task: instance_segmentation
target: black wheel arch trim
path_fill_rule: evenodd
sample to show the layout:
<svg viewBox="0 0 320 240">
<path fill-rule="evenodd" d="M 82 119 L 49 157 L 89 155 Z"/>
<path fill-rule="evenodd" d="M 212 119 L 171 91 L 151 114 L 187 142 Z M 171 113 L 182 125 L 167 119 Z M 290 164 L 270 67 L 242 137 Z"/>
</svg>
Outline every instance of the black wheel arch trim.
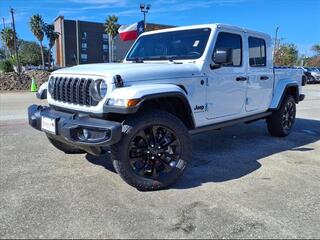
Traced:
<svg viewBox="0 0 320 240">
<path fill-rule="evenodd" d="M 192 124 L 194 128 L 195 124 L 195 123 L 190 104 L 189 103 L 185 95 L 181 92 L 177 91 L 172 91 L 174 92 L 159 93 L 144 95 L 136 106 L 132 107 L 118 107 L 106 105 L 104 105 L 103 110 L 103 112 L 108 113 L 129 114 L 133 114 L 138 112 L 143 106 L 146 101 L 151 100 L 162 98 L 175 97 L 179 98 L 183 103 L 191 116 Z"/>
<path fill-rule="evenodd" d="M 296 103 L 299 103 L 300 99 L 299 86 L 297 83 L 291 83 L 287 84 L 284 90 L 276 108 L 272 108 L 272 110 L 278 110 L 280 107 L 282 102 L 286 96 L 287 92 L 289 88 L 294 88 L 292 87 L 296 88 L 296 92 L 295 96 L 293 96 L 295 100 Z"/>
</svg>

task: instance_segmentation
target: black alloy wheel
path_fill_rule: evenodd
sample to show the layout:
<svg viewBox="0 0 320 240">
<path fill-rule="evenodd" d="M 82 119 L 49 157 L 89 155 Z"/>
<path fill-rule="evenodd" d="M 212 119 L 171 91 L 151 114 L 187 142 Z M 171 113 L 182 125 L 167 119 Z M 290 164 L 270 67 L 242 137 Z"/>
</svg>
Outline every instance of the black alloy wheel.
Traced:
<svg viewBox="0 0 320 240">
<path fill-rule="evenodd" d="M 128 157 L 132 168 L 136 174 L 142 177 L 150 178 L 156 180 L 160 180 L 161 178 L 165 178 L 176 168 L 179 163 L 181 146 L 179 141 L 172 130 L 164 126 L 156 125 L 152 125 L 140 130 L 132 140 L 129 146 Z"/>
<path fill-rule="evenodd" d="M 295 120 L 295 105 L 292 101 L 288 101 L 285 106 L 282 119 L 282 123 L 284 131 L 289 133 L 292 127 Z"/>
<path fill-rule="evenodd" d="M 142 191 L 157 190 L 166 188 L 176 182 L 184 172 L 188 163 L 191 159 L 191 150 L 192 146 L 190 136 L 187 128 L 179 118 L 167 112 L 158 110 L 147 112 L 143 112 L 132 116 L 128 118 L 123 122 L 122 137 L 119 142 L 111 146 L 111 157 L 115 169 L 124 181 L 130 185 Z"/>
</svg>

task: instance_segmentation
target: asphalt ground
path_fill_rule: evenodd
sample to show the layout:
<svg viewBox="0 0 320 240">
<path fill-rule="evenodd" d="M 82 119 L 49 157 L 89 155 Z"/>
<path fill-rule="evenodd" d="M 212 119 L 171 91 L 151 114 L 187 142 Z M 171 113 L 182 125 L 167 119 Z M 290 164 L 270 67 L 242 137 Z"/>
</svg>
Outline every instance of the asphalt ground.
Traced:
<svg viewBox="0 0 320 240">
<path fill-rule="evenodd" d="M 54 148 L 43 133 L 37 131 L 28 126 L 26 118 L 26 109 L 29 104 L 39 102 L 32 93 L 0 93 L 0 238 L 320 238 L 320 85 L 305 86 L 306 99 L 297 106 L 297 120 L 292 134 L 286 138 L 274 138 L 269 135 L 264 120 L 247 125 L 242 124 L 219 131 L 214 131 L 193 136 L 193 159 L 186 172 L 179 182 L 170 189 L 156 192 L 140 192 L 124 183 L 115 172 L 107 156 L 95 157 L 87 154 L 75 155 L 67 155 Z"/>
</svg>

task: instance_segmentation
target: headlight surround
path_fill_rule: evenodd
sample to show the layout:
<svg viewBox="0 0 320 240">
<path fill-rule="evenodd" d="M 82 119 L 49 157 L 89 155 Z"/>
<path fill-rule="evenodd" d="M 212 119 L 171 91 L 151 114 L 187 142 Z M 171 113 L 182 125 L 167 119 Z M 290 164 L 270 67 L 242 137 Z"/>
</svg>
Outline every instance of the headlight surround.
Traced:
<svg viewBox="0 0 320 240">
<path fill-rule="evenodd" d="M 91 95 L 96 101 L 100 101 L 106 97 L 108 89 L 107 84 L 103 79 L 100 79 L 93 81 L 91 85 Z"/>
<path fill-rule="evenodd" d="M 107 94 L 107 89 L 108 89 L 107 85 L 104 80 L 99 80 L 97 84 L 97 88 L 99 96 L 103 99 Z"/>
<path fill-rule="evenodd" d="M 51 77 L 48 82 L 48 90 L 51 96 L 53 94 L 54 88 L 54 81 L 55 81 L 54 77 Z"/>
</svg>

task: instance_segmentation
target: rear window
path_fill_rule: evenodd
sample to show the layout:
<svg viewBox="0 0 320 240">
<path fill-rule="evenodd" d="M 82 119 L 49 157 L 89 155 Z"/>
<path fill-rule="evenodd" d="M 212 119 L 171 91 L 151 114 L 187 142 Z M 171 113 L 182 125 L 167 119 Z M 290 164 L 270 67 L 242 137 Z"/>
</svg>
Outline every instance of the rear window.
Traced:
<svg viewBox="0 0 320 240">
<path fill-rule="evenodd" d="M 266 66 L 266 47 L 265 40 L 260 38 L 253 37 L 249 37 L 248 39 L 249 47 L 249 62 L 251 67 L 262 67 Z"/>
</svg>

